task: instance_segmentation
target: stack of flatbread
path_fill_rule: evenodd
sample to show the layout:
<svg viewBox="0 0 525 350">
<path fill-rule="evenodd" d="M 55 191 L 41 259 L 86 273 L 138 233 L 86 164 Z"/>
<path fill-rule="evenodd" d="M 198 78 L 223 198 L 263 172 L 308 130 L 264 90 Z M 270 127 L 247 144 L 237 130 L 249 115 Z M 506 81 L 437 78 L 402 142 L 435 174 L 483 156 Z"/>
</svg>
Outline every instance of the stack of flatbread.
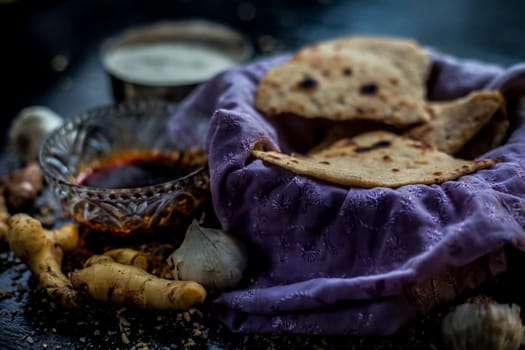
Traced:
<svg viewBox="0 0 525 350">
<path fill-rule="evenodd" d="M 324 140 L 305 154 L 285 154 L 271 150 L 256 149 L 251 152 L 257 158 L 295 173 L 316 178 L 340 185 L 362 187 L 384 186 L 393 188 L 408 184 L 431 184 L 456 179 L 461 176 L 494 165 L 494 160 L 471 160 L 503 142 L 509 128 L 504 99 L 499 91 L 475 91 L 457 100 L 442 102 L 427 101 L 426 85 L 431 63 L 426 51 L 410 40 L 372 37 L 350 37 L 320 43 L 301 49 L 288 61 L 269 70 L 258 85 L 255 105 L 267 118 L 287 118 L 291 115 L 306 119 L 322 119 L 330 121 Z"/>
</svg>

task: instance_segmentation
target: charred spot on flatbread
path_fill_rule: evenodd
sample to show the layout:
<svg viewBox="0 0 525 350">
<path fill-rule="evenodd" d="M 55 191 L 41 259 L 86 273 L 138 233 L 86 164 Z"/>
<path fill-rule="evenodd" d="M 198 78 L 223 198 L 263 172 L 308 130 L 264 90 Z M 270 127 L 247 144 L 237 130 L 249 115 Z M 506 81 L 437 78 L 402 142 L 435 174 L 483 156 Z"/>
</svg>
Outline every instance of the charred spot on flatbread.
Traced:
<svg viewBox="0 0 525 350">
<path fill-rule="evenodd" d="M 374 83 L 368 83 L 366 84 L 362 84 L 359 90 L 360 94 L 363 95 L 367 95 L 372 96 L 377 94 L 378 90 L 378 86 Z"/>
<path fill-rule="evenodd" d="M 317 87 L 318 85 L 318 81 L 313 78 L 309 77 L 305 77 L 305 78 L 301 80 L 297 83 L 297 87 L 300 89 L 312 89 Z"/>
<path fill-rule="evenodd" d="M 342 71 L 343 75 L 348 77 L 351 76 L 353 71 L 352 70 L 350 67 L 344 67 Z"/>
<path fill-rule="evenodd" d="M 387 140 L 378 140 L 378 141 L 371 145 L 367 146 L 362 146 L 354 148 L 353 151 L 355 153 L 364 153 L 373 151 L 382 148 L 386 148 L 390 146 L 391 146 L 391 141 Z"/>
</svg>

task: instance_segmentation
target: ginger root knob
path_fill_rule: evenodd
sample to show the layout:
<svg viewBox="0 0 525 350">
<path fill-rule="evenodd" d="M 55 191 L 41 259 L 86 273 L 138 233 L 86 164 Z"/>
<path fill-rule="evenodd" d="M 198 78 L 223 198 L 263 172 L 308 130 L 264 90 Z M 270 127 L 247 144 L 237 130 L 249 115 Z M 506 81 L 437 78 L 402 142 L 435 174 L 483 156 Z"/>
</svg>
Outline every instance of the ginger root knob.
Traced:
<svg viewBox="0 0 525 350">
<path fill-rule="evenodd" d="M 125 265 L 114 261 L 108 261 L 104 258 L 99 263 L 95 263 L 83 269 L 74 271 L 70 276 L 73 286 L 78 290 L 83 289 L 94 299 L 102 302 L 130 306 L 145 309 L 164 309 L 187 310 L 198 304 L 203 303 L 206 297 L 206 291 L 202 285 L 192 281 L 178 281 L 163 279 L 151 274 L 136 266 Z"/>
<path fill-rule="evenodd" d="M 77 227 L 72 224 L 67 224 L 56 230 L 48 230 L 44 229 L 39 221 L 25 214 L 17 214 L 9 218 L 8 223 L 9 228 L 7 234 L 7 239 L 11 249 L 15 255 L 28 265 L 39 280 L 40 284 L 45 288 L 49 296 L 56 300 L 64 307 L 77 307 L 77 295 L 69 280 L 62 272 L 61 267 L 63 252 L 75 249 L 79 243 L 79 237 Z"/>
</svg>

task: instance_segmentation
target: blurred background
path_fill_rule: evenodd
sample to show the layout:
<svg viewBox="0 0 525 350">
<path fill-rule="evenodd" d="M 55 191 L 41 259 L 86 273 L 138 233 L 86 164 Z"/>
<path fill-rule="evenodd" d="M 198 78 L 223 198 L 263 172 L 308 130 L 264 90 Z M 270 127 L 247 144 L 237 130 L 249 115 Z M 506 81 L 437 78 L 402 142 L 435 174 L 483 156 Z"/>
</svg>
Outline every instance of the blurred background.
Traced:
<svg viewBox="0 0 525 350">
<path fill-rule="evenodd" d="M 130 27 L 147 24 L 162 20 L 200 18 L 223 23 L 243 32 L 254 46 L 256 57 L 292 50 L 315 41 L 351 34 L 376 34 L 402 36 L 414 39 L 423 45 L 463 58 L 473 58 L 507 67 L 525 61 L 525 0 L 519 0 L 322 0 L 104 0 L 0 0 L 0 81 L 3 93 L 0 98 L 0 176 L 7 172 L 9 162 L 6 151 L 6 134 L 12 120 L 22 108 L 32 105 L 46 105 L 67 119 L 91 108 L 112 103 L 113 99 L 110 80 L 103 70 L 100 48 L 103 42 Z M 29 334 L 57 344 L 56 348 L 72 348 L 77 335 L 53 334 L 39 322 L 38 328 L 7 308 L 0 318 L 1 330 L 11 337 L 0 338 L 0 343 L 9 344 L 15 349 L 27 349 L 31 343 L 23 335 Z M 2 278 L 11 280 L 12 269 L 4 270 Z M 8 300 L 12 308 L 22 304 L 13 297 Z M 40 320 L 43 309 L 38 306 L 35 320 Z M 76 348 L 85 348 L 82 337 Z"/>
<path fill-rule="evenodd" d="M 525 2 L 520 0 L 495 1 L 491 0 L 432 0 L 428 1 L 410 0 L 387 1 L 347 0 L 226 0 L 222 1 L 202 0 L 147 0 L 0 0 L 0 31 L 2 47 L 0 57 L 0 77 L 4 92 L 0 104 L 1 119 L 0 152 L 5 151 L 6 133 L 11 120 L 22 107 L 38 104 L 46 105 L 67 118 L 92 107 L 112 102 L 110 83 L 102 68 L 100 46 L 104 40 L 121 32 L 128 27 L 167 19 L 202 18 L 224 23 L 242 31 L 253 42 L 257 56 L 293 49 L 314 41 L 349 34 L 382 34 L 410 37 L 423 44 L 457 56 L 473 58 L 506 66 L 525 60 L 525 22 L 522 18 L 525 8 Z"/>
</svg>

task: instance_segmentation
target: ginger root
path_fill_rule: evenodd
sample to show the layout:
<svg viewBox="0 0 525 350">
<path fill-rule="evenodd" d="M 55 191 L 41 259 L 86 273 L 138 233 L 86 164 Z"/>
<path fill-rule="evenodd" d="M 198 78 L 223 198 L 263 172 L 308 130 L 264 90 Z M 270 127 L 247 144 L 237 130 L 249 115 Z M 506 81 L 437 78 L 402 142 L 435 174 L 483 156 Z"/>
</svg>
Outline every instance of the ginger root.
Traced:
<svg viewBox="0 0 525 350">
<path fill-rule="evenodd" d="M 77 307 L 77 294 L 68 278 L 62 273 L 61 266 L 64 251 L 70 251 L 76 248 L 79 243 L 79 237 L 77 227 L 72 224 L 67 224 L 55 230 L 48 230 L 44 229 L 39 221 L 25 214 L 15 214 L 8 221 L 8 227 L 7 237 L 11 250 L 23 261 L 28 264 L 32 271 L 38 278 L 40 283 L 45 289 L 50 297 L 58 301 L 63 307 Z"/>
<path fill-rule="evenodd" d="M 117 248 L 106 251 L 103 255 L 93 255 L 84 263 L 84 267 L 88 267 L 96 263 L 105 262 L 117 262 L 125 265 L 129 265 L 137 267 L 159 277 L 173 280 L 170 266 L 164 263 L 160 258 L 149 253 L 128 248 Z"/>
<path fill-rule="evenodd" d="M 89 267 L 95 264 L 105 263 L 109 262 L 113 262 L 115 261 L 112 257 L 105 255 L 92 255 L 87 259 L 83 265 L 85 268 L 88 267 Z"/>
<path fill-rule="evenodd" d="M 206 291 L 202 285 L 192 281 L 176 281 L 164 279 L 151 274 L 139 267 L 122 264 L 115 261 L 109 261 L 104 256 L 98 263 L 96 258 L 90 259 L 91 266 L 72 272 L 70 276 L 73 286 L 79 290 L 85 290 L 89 296 L 96 300 L 108 303 L 131 306 L 144 309 L 164 309 L 187 310 L 198 304 L 203 303 L 206 297 Z"/>
<path fill-rule="evenodd" d="M 136 266 L 148 272 L 151 267 L 152 263 L 150 254 L 128 248 L 117 248 L 105 252 L 104 255 L 111 257 L 115 261 L 122 264 L 127 265 Z"/>
</svg>

